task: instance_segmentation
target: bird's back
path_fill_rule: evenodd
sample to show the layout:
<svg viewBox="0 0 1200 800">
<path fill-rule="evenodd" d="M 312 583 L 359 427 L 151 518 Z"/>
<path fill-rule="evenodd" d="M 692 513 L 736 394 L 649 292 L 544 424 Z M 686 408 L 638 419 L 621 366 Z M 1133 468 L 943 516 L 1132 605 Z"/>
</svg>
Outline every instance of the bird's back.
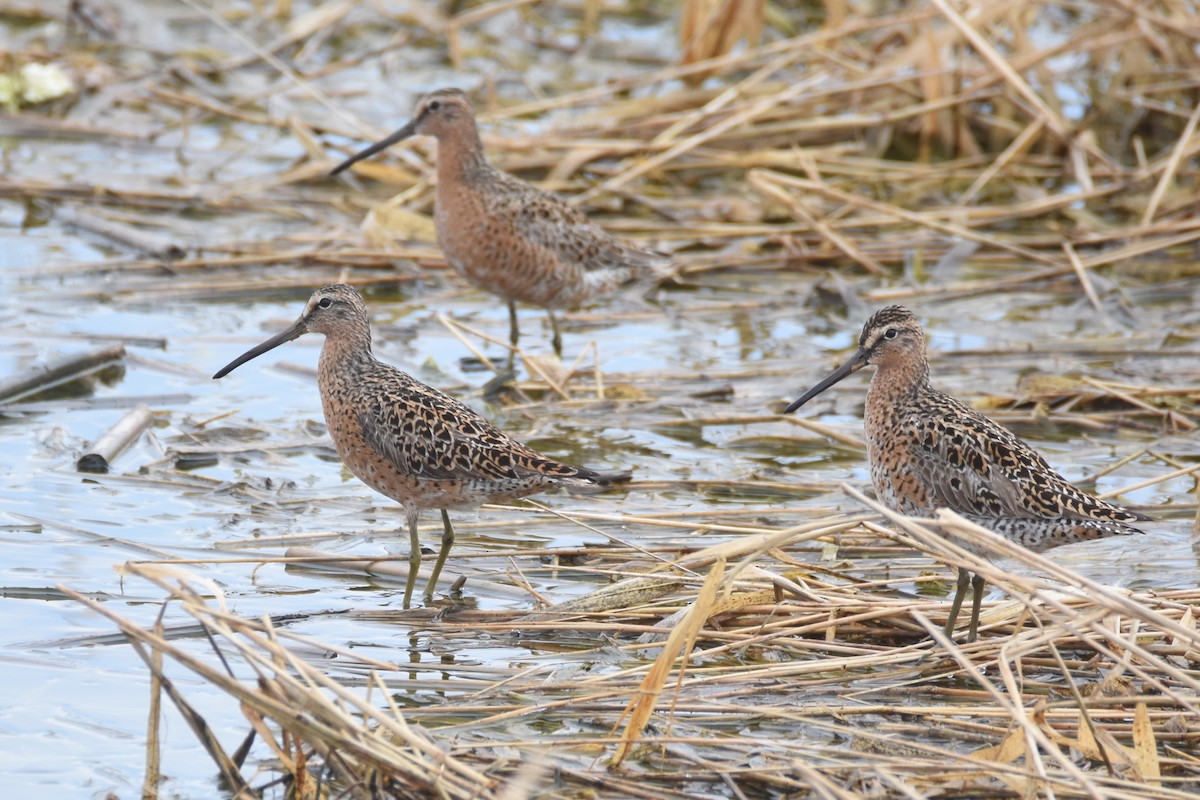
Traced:
<svg viewBox="0 0 1200 800">
<path fill-rule="evenodd" d="M 489 165 L 462 179 L 439 184 L 436 217 L 439 241 L 452 265 L 478 286 L 505 298 L 550 308 L 571 308 L 640 276 L 665 275 L 671 263 L 667 257 L 631 246 L 611 235 L 561 199 Z"/>
<path fill-rule="evenodd" d="M 1074 486 L 1049 466 L 1043 457 L 1011 432 L 952 397 L 927 387 L 904 398 L 892 397 L 885 412 L 868 402 L 867 428 L 873 483 L 882 502 L 905 513 L 929 515 L 935 508 L 947 508 L 964 515 L 1035 551 L 1071 542 L 1140 532 L 1126 523 L 1149 519 L 1144 515 L 1103 501 Z"/>
</svg>

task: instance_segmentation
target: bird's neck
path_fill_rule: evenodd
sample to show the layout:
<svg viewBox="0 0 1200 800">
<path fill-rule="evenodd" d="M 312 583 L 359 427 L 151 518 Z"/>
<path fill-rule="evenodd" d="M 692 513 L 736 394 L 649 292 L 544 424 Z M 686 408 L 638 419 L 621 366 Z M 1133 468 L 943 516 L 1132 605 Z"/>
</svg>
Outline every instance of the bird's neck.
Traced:
<svg viewBox="0 0 1200 800">
<path fill-rule="evenodd" d="M 869 386 L 867 396 L 867 412 L 878 411 L 886 414 L 898 404 L 932 390 L 929 377 L 928 362 L 923 358 L 912 358 L 878 366 Z"/>
<path fill-rule="evenodd" d="M 484 149 L 476 128 L 473 123 L 445 132 L 438 140 L 438 160 L 437 165 L 439 186 L 449 187 L 477 181 L 491 169 L 487 161 Z"/>
<path fill-rule="evenodd" d="M 341 331 L 335 336 L 327 336 L 321 352 L 318 369 L 321 380 L 325 381 L 330 376 L 352 372 L 356 367 L 368 365 L 374 361 L 369 328 L 361 330 Z"/>
</svg>

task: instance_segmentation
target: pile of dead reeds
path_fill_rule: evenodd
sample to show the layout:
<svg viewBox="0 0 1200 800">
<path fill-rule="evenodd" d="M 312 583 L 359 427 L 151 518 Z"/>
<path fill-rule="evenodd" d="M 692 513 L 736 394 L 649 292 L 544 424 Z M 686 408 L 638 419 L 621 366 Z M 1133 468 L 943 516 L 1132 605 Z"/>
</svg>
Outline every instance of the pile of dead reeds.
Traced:
<svg viewBox="0 0 1200 800">
<path fill-rule="evenodd" d="M 904 265 L 920 274 L 970 260 L 989 265 L 989 274 L 937 286 L 939 293 L 962 294 L 1077 282 L 1103 313 L 1119 313 L 1097 269 L 1138 263 L 1139 274 L 1165 278 L 1190 273 L 1187 264 L 1165 263 L 1200 237 L 1193 199 L 1200 104 L 1195 103 L 1193 11 L 1187 2 L 1148 7 L 1111 0 L 1069 6 L 1031 0 L 1002 2 L 930 0 L 867 16 L 850 4 L 829 2 L 823 23 L 802 29 L 782 12 L 769 14 L 763 42 L 703 60 L 669 64 L 527 102 L 480 101 L 486 145 L 496 162 L 607 214 L 606 225 L 675 251 L 685 275 L 697 281 L 710 271 L 788 269 L 832 264 L 882 276 Z M 18 120 L 24 134 L 118 137 L 133 149 L 186 125 L 223 120 L 296 135 L 308 156 L 280 175 L 192 189 L 0 179 L 0 194 L 53 201 L 79 225 L 113 238 L 133 257 L 55 267 L 55 273 L 120 272 L 116 297 L 242 296 L 327 280 L 348 266 L 355 284 L 409 282 L 418 276 L 394 271 L 397 257 L 439 267 L 439 253 L 430 245 L 430 149 L 420 142 L 391 160 L 360 163 L 354 170 L 403 191 L 368 220 L 367 245 L 346 243 L 345 211 L 358 218 L 371 207 L 326 178 L 327 169 L 362 139 L 380 136 L 321 88 L 361 62 L 359 53 L 306 70 L 283 63 L 275 53 L 311 55 L 315 39 L 343 35 L 362 40 L 366 52 L 392 21 L 350 14 L 352 3 L 330 3 L 293 22 L 286 35 L 266 48 L 212 16 L 246 52 L 215 64 L 183 64 L 138 86 L 146 101 L 175 110 L 179 122 L 152 121 L 145 130 L 115 130 L 27 115 Z M 156 214 L 171 208 L 218 215 L 253 211 L 303 223 L 303 230 L 266 242 L 218 242 Z M 256 69 L 279 73 L 274 92 L 311 96 L 320 116 L 275 118 L 261 110 L 262 97 L 227 95 L 212 78 Z M 528 3 L 492 3 L 446 18 L 404 19 L 405 29 L 488 43 L 482 22 Z M 531 135 L 508 123 L 535 115 L 553 120 L 547 129 Z M 162 282 L 155 266 L 169 260 L 176 279 Z M 124 212 L 97 218 L 97 200 Z M 83 201 L 93 208 L 82 216 L 71 208 Z M 258 268 L 254 282 L 244 280 L 247 266 Z M 754 15 L 759 3 L 735 3 Z"/>
<path fill-rule="evenodd" d="M 244 797 L 257 796 L 240 763 L 256 735 L 275 753 L 271 769 L 305 797 L 321 791 L 352 796 L 522 797 L 595 790 L 607 797 L 682 796 L 711 793 L 808 792 L 820 797 L 970 795 L 1142 798 L 1188 797 L 1200 786 L 1200 766 L 1193 755 L 1200 732 L 1200 638 L 1192 612 L 1200 592 L 1131 593 L 1102 586 L 947 513 L 933 533 L 928 522 L 887 514 L 905 543 L 982 574 L 1012 599 L 985 605 L 982 638 L 972 645 L 954 644 L 940 633 L 948 604 L 945 598 L 907 596 L 895 587 L 914 578 L 901 564 L 892 577 L 869 579 L 812 560 L 810 546 L 890 550 L 895 534 L 863 518 L 820 521 L 738 538 L 653 567 L 583 597 L 529 614 L 458 611 L 432 618 L 422 612 L 362 612 L 432 631 L 443 641 L 518 635 L 526 647 L 580 648 L 580 667 L 452 665 L 428 684 L 443 700 L 403 709 L 390 699 L 400 687 L 414 692 L 413 664 L 374 660 L 354 651 L 292 634 L 268 619 L 246 620 L 224 610 L 219 589 L 173 566 L 130 564 L 126 574 L 152 581 L 202 626 L 218 659 L 200 657 L 162 628 L 148 629 L 123 619 L 104 604 L 67 592 L 115 622 L 144 658 L 160 690 L 179 708 L 226 778 Z M 248 718 L 247 741 L 238 755 L 226 753 L 171 677 L 181 666 L 239 699 Z M 961 548 L 963 542 L 1019 565 L 1012 572 Z M 628 574 L 629 567 L 616 561 L 591 564 L 594 570 Z"/>
</svg>

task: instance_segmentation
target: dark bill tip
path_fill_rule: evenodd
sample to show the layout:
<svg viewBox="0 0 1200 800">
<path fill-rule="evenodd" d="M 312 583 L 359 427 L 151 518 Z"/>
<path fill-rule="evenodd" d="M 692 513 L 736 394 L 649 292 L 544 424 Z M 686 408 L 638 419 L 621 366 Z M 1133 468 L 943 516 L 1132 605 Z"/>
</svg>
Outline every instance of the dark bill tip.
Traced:
<svg viewBox="0 0 1200 800">
<path fill-rule="evenodd" d="M 783 413 L 788 414 L 793 413 L 813 398 L 863 367 L 867 365 L 867 354 L 861 349 L 824 379 L 810 389 L 785 409 Z"/>
<path fill-rule="evenodd" d="M 415 132 L 416 121 L 413 121 L 376 143 L 353 155 L 331 170 L 330 175 L 336 176 L 354 164 L 373 155 L 402 140 L 411 137 Z"/>
<path fill-rule="evenodd" d="M 294 340 L 306 332 L 302 320 L 298 320 L 290 328 L 243 353 L 213 375 L 213 379 L 220 379 L 241 365 L 287 342 Z"/>
</svg>

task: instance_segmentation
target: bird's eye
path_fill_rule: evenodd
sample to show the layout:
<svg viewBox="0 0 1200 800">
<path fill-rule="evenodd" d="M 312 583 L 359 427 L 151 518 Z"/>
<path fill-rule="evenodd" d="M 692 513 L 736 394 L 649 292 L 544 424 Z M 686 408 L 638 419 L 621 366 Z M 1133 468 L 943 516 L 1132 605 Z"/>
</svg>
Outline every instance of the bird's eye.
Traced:
<svg viewBox="0 0 1200 800">
<path fill-rule="evenodd" d="M 895 328 L 890 328 L 885 331 L 884 337 L 889 340 L 897 338 L 898 332 Z"/>
<path fill-rule="evenodd" d="M 320 299 L 317 305 L 322 309 L 326 309 L 332 306 L 333 302 L 330 298 L 326 297 Z"/>
<path fill-rule="evenodd" d="M 442 105 L 440 101 L 434 100 L 428 104 L 428 109 L 431 111 L 436 111 L 440 109 Z"/>
</svg>

